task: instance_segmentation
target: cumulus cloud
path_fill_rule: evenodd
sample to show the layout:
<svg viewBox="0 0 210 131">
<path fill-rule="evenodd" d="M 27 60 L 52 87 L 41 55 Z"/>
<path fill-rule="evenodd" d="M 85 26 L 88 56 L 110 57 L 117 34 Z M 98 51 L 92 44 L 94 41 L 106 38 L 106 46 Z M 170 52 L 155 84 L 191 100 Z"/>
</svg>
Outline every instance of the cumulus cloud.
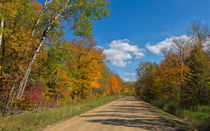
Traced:
<svg viewBox="0 0 210 131">
<path fill-rule="evenodd" d="M 210 50 L 210 38 L 208 38 L 206 42 L 204 42 L 203 46 L 204 44 L 204 50 L 208 52 L 209 54 Z"/>
<path fill-rule="evenodd" d="M 109 49 L 105 49 L 103 53 L 104 53 L 109 61 L 114 65 L 120 67 L 124 67 L 132 62 L 126 60 L 132 60 L 134 55 L 135 57 L 135 59 L 139 59 L 143 57 L 144 55 L 144 49 L 141 49 L 139 48 L 135 45 L 131 45 L 129 40 L 128 39 L 124 39 L 122 40 L 113 40 L 109 45 Z"/>
<path fill-rule="evenodd" d="M 130 79 L 128 78 L 124 78 L 122 79 L 126 82 L 130 81 Z"/>
<path fill-rule="evenodd" d="M 173 48 L 174 42 L 176 40 L 182 39 L 187 41 L 191 40 L 189 39 L 191 38 L 185 35 L 181 36 L 174 36 L 170 38 L 168 38 L 162 41 L 157 43 L 158 44 L 152 45 L 149 43 L 146 44 L 146 48 L 153 53 L 158 55 L 161 54 L 161 50 L 162 48 L 166 48 L 168 49 Z"/>
<path fill-rule="evenodd" d="M 158 55 L 161 54 L 161 49 L 164 48 L 171 49 L 173 52 L 173 50 L 175 51 L 176 49 L 174 45 L 174 41 L 178 40 L 182 40 L 184 43 L 185 44 L 188 46 L 193 46 L 191 45 L 195 44 L 196 39 L 195 39 L 191 36 L 181 35 L 183 36 L 174 36 L 170 38 L 168 38 L 162 41 L 157 43 L 158 44 L 152 45 L 149 43 L 146 44 L 146 48 L 153 53 Z M 203 44 L 204 48 L 203 49 L 208 52 L 210 47 L 210 40 L 208 37 L 207 39 Z"/>
<path fill-rule="evenodd" d="M 124 75 L 133 76 L 137 75 L 135 74 L 137 73 L 133 73 L 125 72 Z"/>
</svg>

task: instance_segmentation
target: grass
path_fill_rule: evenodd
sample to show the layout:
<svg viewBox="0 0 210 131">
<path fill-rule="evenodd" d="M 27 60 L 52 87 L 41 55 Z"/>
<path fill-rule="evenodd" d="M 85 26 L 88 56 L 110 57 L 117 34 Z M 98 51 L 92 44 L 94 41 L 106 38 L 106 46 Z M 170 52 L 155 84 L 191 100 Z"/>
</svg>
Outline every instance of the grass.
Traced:
<svg viewBox="0 0 210 131">
<path fill-rule="evenodd" d="M 160 108 L 159 108 L 148 103 L 147 106 L 150 111 L 155 114 L 159 116 L 164 121 L 167 123 L 169 123 L 175 130 L 180 131 L 196 131 L 198 130 L 194 127 L 195 126 L 186 120 L 179 118 L 176 116 L 168 113 L 162 110 L 163 106 Z M 139 97 L 136 98 L 140 99 Z"/>
<path fill-rule="evenodd" d="M 197 105 L 199 106 L 188 108 L 189 109 L 184 109 L 178 108 L 176 112 L 176 115 L 185 120 L 189 121 L 191 123 L 197 128 L 202 131 L 209 131 L 210 129 L 210 106 L 204 105 Z"/>
<path fill-rule="evenodd" d="M 88 100 L 84 100 L 78 103 L 71 104 L 58 107 L 50 109 L 46 111 L 36 112 L 27 112 L 29 113 L 15 115 L 7 118 L 0 117 L 0 128 L 2 131 L 6 131 L 33 130 L 38 129 L 57 122 L 80 114 L 94 108 L 107 103 L 123 96 L 103 96 L 101 97 L 100 97 Z"/>
<path fill-rule="evenodd" d="M 159 108 L 156 107 L 151 105 L 147 105 L 150 106 L 147 108 L 151 109 L 152 113 L 153 112 L 162 118 L 165 122 L 170 123 L 170 125 L 176 129 L 176 130 L 181 131 L 197 131 L 196 127 L 195 129 L 193 125 L 188 122 L 177 117 L 173 115 L 166 112 L 165 112 Z"/>
<path fill-rule="evenodd" d="M 167 115 L 168 113 L 172 114 L 182 119 L 182 123 L 185 122 L 190 123 L 190 125 L 192 125 L 197 129 L 200 131 L 210 131 L 210 105 L 199 105 L 186 108 L 183 108 L 177 105 L 173 105 L 173 104 L 156 101 L 152 101 L 151 104 L 154 105 L 159 108 L 163 110 L 165 115 L 160 115 L 164 117 L 164 119 L 173 124 L 177 129 L 178 130 L 193 130 L 193 127 L 192 129 L 188 129 L 189 126 L 188 125 L 179 123 L 178 121 L 171 119 L 169 119 L 173 117 L 166 117 L 169 115 Z M 166 115 L 165 113 L 167 112 L 168 112 Z M 157 112 L 156 110 L 155 112 Z M 185 127 L 187 126 L 187 128 Z"/>
</svg>

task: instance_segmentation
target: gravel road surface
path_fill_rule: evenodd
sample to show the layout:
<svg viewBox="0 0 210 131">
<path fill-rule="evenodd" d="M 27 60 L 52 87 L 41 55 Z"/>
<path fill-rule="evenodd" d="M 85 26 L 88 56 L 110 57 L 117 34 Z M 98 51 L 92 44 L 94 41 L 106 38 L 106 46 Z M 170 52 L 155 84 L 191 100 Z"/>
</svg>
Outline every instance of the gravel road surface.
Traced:
<svg viewBox="0 0 210 131">
<path fill-rule="evenodd" d="M 142 131 L 146 130 L 163 131 L 172 131 L 176 130 L 174 129 L 167 123 L 158 116 L 156 115 L 146 106 L 148 104 L 143 101 L 135 99 L 136 98 L 132 96 L 128 96 L 123 98 L 122 98 L 99 107 L 82 114 L 77 116 L 61 122 L 54 125 L 51 125 L 42 130 L 47 131 Z"/>
</svg>

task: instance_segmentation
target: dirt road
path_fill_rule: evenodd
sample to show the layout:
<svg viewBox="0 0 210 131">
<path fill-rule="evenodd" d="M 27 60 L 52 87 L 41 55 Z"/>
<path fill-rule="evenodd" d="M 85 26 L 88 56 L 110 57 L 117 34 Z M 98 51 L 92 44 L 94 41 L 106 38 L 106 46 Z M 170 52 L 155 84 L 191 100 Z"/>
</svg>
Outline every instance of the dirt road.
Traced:
<svg viewBox="0 0 210 131">
<path fill-rule="evenodd" d="M 168 130 L 166 131 L 171 131 L 175 130 L 168 123 L 164 122 L 161 118 L 150 111 L 146 105 L 148 103 L 138 100 L 131 96 L 129 96 L 117 100 L 102 106 L 80 115 L 59 123 L 55 125 L 46 127 L 43 131 L 141 131 L 146 130 L 163 131 Z"/>
</svg>

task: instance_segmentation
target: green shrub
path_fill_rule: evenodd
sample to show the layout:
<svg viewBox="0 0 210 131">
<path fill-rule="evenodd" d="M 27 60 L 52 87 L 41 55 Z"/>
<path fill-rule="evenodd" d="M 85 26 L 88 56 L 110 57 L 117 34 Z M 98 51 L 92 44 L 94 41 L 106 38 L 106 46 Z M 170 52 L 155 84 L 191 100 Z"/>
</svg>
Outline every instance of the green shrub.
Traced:
<svg viewBox="0 0 210 131">
<path fill-rule="evenodd" d="M 192 123 L 195 127 L 199 129 L 199 130 L 206 131 L 210 130 L 210 106 L 201 105 L 203 106 L 198 105 L 198 106 L 187 108 L 179 108 L 176 113 L 176 115 Z"/>
<path fill-rule="evenodd" d="M 152 101 L 151 103 L 159 108 L 163 109 L 163 108 L 165 104 L 164 102 L 160 101 Z"/>
<path fill-rule="evenodd" d="M 175 114 L 177 109 L 177 105 L 173 104 L 166 104 L 163 106 L 163 110 L 169 113 L 174 114 Z"/>
</svg>

